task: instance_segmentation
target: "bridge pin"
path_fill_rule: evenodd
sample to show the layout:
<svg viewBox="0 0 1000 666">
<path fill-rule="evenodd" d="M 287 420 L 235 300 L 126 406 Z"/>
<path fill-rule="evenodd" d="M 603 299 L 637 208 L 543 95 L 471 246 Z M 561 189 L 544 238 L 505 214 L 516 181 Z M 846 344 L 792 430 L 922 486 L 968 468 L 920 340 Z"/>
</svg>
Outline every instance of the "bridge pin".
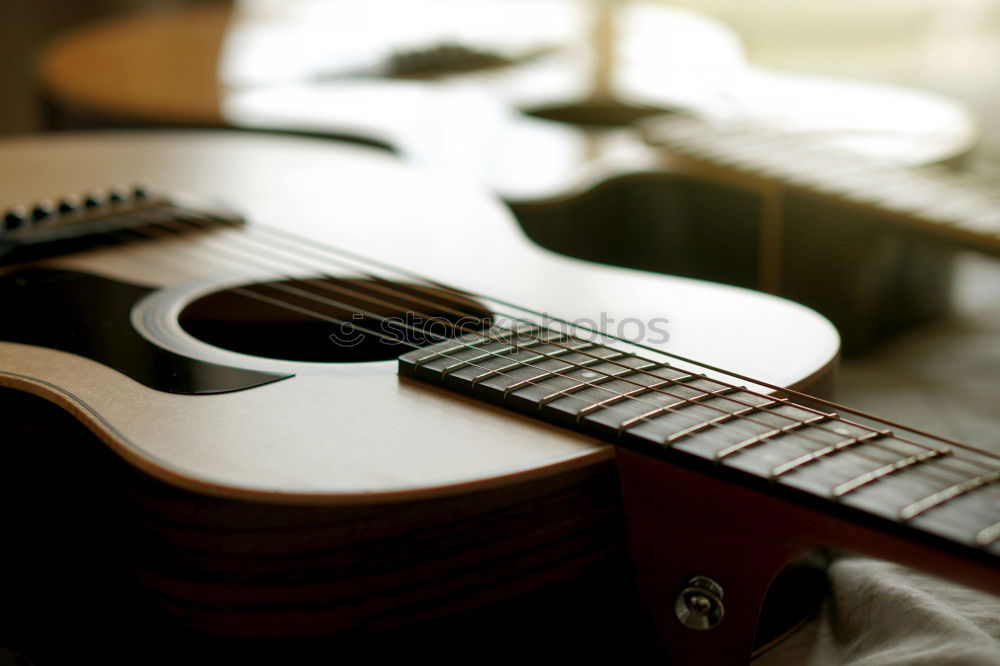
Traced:
<svg viewBox="0 0 1000 666">
<path fill-rule="evenodd" d="M 5 230 L 12 230 L 21 227 L 26 223 L 27 214 L 24 208 L 20 206 L 15 206 L 8 210 L 4 216 L 2 228 Z"/>
<path fill-rule="evenodd" d="M 54 212 L 54 207 L 50 201 L 41 201 L 32 209 L 31 216 L 32 221 L 37 222 L 42 221 L 50 217 Z"/>
<path fill-rule="evenodd" d="M 84 200 L 84 206 L 89 209 L 98 208 L 104 205 L 103 193 L 98 190 L 93 190 L 88 192 Z"/>
<path fill-rule="evenodd" d="M 58 211 L 61 213 L 71 213 L 76 211 L 80 204 L 80 199 L 75 195 L 70 194 L 63 197 L 60 201 L 58 207 Z"/>
</svg>

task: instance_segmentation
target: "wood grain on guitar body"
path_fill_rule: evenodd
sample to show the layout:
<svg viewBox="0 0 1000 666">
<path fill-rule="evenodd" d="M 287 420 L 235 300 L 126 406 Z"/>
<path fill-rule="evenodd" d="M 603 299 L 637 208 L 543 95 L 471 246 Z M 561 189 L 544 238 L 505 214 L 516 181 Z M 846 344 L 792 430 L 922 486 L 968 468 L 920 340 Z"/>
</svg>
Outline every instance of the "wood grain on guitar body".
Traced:
<svg viewBox="0 0 1000 666">
<path fill-rule="evenodd" d="M 742 663 L 749 657 L 763 597 L 779 569 L 819 546 L 845 548 L 895 559 L 997 592 L 996 458 L 900 429 L 854 423 L 824 406 L 794 406 L 769 386 L 822 392 L 836 363 L 838 337 L 826 320 L 799 305 L 757 292 L 571 260 L 531 245 L 502 206 L 457 181 L 405 168 L 378 151 L 309 140 L 228 133 L 80 133 L 5 140 L 0 155 L 3 205 L 23 204 L 69 192 L 81 198 L 12 214 L 0 251 L 19 260 L 0 273 L 7 319 L 0 326 L 0 384 L 56 404 L 98 436 L 101 447 L 55 446 L 58 435 L 9 448 L 37 466 L 56 450 L 77 464 L 53 468 L 45 485 L 27 465 L 19 503 L 27 515 L 68 488 L 47 523 L 69 510 L 109 573 L 97 589 L 118 581 L 131 605 L 111 609 L 86 598 L 97 626 L 121 626 L 162 647 L 182 635 L 226 639 L 253 650 L 338 637 L 354 657 L 432 650 L 447 661 L 482 641 L 497 643 L 496 654 L 517 654 L 525 631 L 544 635 L 555 655 L 649 650 L 644 626 L 675 663 Z M 235 205 L 245 219 L 160 198 L 156 192 L 85 198 L 94 183 L 143 182 Z M 623 505 L 642 604 L 630 608 L 625 575 Z M 15 433 L 46 427 L 8 408 L 1 415 Z M 586 319 L 626 340 L 594 337 Z M 393 643 L 415 626 L 424 643 Z M 118 644 L 116 657 L 134 664 L 137 653 Z M 64 255 L 81 238 L 101 245 Z"/>
</svg>

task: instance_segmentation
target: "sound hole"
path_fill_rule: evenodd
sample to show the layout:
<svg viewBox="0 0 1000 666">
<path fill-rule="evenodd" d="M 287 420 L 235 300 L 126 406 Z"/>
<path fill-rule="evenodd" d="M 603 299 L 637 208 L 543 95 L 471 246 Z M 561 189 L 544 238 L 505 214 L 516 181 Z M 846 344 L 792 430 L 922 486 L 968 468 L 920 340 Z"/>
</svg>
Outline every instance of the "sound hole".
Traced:
<svg viewBox="0 0 1000 666">
<path fill-rule="evenodd" d="M 292 361 L 340 363 L 392 360 L 415 347 L 424 346 L 464 333 L 479 331 L 489 326 L 491 313 L 474 301 L 439 289 L 403 283 L 331 278 L 281 281 L 251 285 L 212 293 L 190 303 L 179 315 L 179 324 L 187 333 L 204 342 L 228 350 L 260 357 Z M 249 297 L 244 291 L 252 292 L 269 302 Z"/>
<path fill-rule="evenodd" d="M 585 100 L 573 103 L 540 107 L 524 111 L 527 115 L 571 125 L 595 127 L 625 127 L 645 118 L 660 114 L 672 112 L 670 109 L 629 104 L 615 101 Z"/>
</svg>

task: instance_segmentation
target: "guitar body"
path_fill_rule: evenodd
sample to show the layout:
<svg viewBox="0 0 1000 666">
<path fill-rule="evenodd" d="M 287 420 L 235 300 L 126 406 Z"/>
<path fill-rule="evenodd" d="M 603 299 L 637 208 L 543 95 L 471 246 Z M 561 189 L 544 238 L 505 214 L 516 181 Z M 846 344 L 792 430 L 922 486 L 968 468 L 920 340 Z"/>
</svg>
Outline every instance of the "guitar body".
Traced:
<svg viewBox="0 0 1000 666">
<path fill-rule="evenodd" d="M 454 181 L 406 169 L 378 151 L 299 139 L 220 133 L 135 133 L 50 136 L 5 140 L 0 157 L 3 204 L 27 203 L 105 184 L 140 182 L 230 204 L 251 219 L 249 227 L 106 247 L 5 269 L 0 278 L 10 316 L 0 328 L 0 382 L 6 389 L 4 457 L 23 468 L 5 489 L 18 508 L 11 521 L 36 537 L 11 556 L 45 568 L 49 594 L 58 595 L 69 578 L 88 590 L 57 603 L 63 617 L 87 607 L 98 609 L 82 626 L 118 624 L 140 637 L 172 635 L 275 641 L 353 636 L 360 651 L 368 631 L 410 631 L 435 621 L 434 642 L 455 625 L 469 633 L 455 645 L 499 635 L 498 619 L 522 630 L 558 608 L 567 613 L 559 627 L 611 626 L 604 648 L 632 623 L 595 616 L 595 601 L 612 600 L 624 619 L 623 528 L 612 449 L 589 438 L 398 377 L 394 357 L 325 363 L 275 360 L 202 342 L 175 324 L 178 311 L 209 294 L 276 274 L 227 254 L 255 234 L 254 220 L 452 284 L 572 320 L 665 322 L 665 339 L 641 338 L 666 350 L 781 385 L 822 391 L 831 379 L 839 342 L 829 322 L 800 306 L 755 292 L 591 264 L 553 254 L 529 243 L 503 207 Z M 113 641 L 106 632 L 78 632 L 95 649 Z M 253 337 L 255 323 L 245 323 L 237 337 Z M 54 462 L 51 474 L 36 467 Z"/>
</svg>

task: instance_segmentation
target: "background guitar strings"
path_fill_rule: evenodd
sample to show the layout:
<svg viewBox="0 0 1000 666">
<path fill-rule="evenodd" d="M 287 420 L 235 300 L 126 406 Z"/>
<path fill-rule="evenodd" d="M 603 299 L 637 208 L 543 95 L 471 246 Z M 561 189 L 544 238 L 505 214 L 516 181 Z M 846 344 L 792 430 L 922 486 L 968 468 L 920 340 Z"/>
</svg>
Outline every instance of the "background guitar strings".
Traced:
<svg viewBox="0 0 1000 666">
<path fill-rule="evenodd" d="M 656 407 L 659 413 L 662 413 L 666 411 L 675 412 L 680 406 L 686 406 L 690 404 L 694 404 L 694 401 L 682 398 L 681 397 L 666 391 L 658 391 L 660 392 L 680 400 L 682 404 L 673 406 L 673 408 L 664 410 L 662 405 L 640 400 L 640 402 Z M 338 318 L 329 316 L 302 308 L 297 308 L 296 308 L 300 313 L 334 322 L 340 324 L 347 324 L 350 323 Z M 635 396 L 631 396 L 627 394 L 621 394 L 601 386 L 591 384 L 588 382 L 581 382 L 587 384 L 618 397 L 620 397 L 625 400 L 636 400 Z M 293 305 L 279 299 L 273 299 L 254 292 L 246 292 L 251 295 L 252 298 L 256 298 L 263 297 L 273 304 L 280 306 L 278 307 Z M 934 478 L 940 481 L 950 482 L 950 479 L 945 479 L 930 472 L 924 468 L 917 468 L 915 471 L 928 478 Z M 834 418 L 843 422 L 849 422 L 834 415 L 825 414 L 825 413 L 816 411 L 815 414 L 829 418 Z M 477 367 L 481 367 L 495 374 L 506 374 L 508 373 L 498 372 L 475 363 L 462 363 L 465 365 L 474 365 Z M 667 378 L 651 373 L 645 373 L 662 380 L 665 384 L 673 382 Z M 775 414 L 795 423 L 805 425 L 805 424 L 791 417 L 785 415 Z M 942 451 L 938 449 L 934 449 L 915 442 L 908 442 L 914 444 L 929 451 Z M 857 456 L 863 457 L 869 459 L 876 460 L 855 450 L 850 451 Z M 262 286 L 270 288 L 275 288 L 282 285 L 278 285 L 258 283 L 256 286 Z M 404 298 L 411 299 L 413 298 L 412 294 L 407 294 L 403 292 L 398 292 L 398 295 Z M 365 329 L 366 331 L 373 335 L 380 337 L 385 337 L 378 333 L 369 329 Z M 883 446 L 881 447 L 897 455 L 901 453 L 888 447 Z M 422 333 L 433 335 L 437 335 L 430 331 L 425 329 L 417 329 Z M 863 425 L 859 426 L 871 431 L 877 435 L 882 433 L 869 428 Z M 614 379 L 621 379 L 619 377 L 605 373 L 598 373 Z M 971 463 L 975 462 L 970 459 L 964 459 L 956 456 L 952 456 L 953 459 L 961 460 L 965 460 Z M 195 227 L 205 230 L 204 226 L 193 223 L 188 223 L 188 227 L 194 224 Z M 715 408 L 727 416 L 733 417 L 732 413 Z M 744 420 L 750 422 L 754 422 L 753 419 L 749 419 L 745 417 L 737 417 L 737 420 Z M 828 443 L 826 442 L 821 442 L 808 437 L 803 438 L 825 445 Z M 333 303 L 338 307 L 354 307 L 341 303 Z M 683 416 L 691 418 L 696 421 L 702 423 L 701 419 L 697 419 L 696 417 L 689 417 L 689 415 L 683 414 Z M 172 220 L 167 221 L 171 223 L 184 222 L 181 220 L 172 219 Z M 730 399 L 741 404 L 753 407 L 748 403 L 744 403 L 734 399 Z M 149 234 L 151 235 L 146 235 L 147 238 L 155 238 L 157 237 L 162 238 L 162 236 L 158 236 Z M 490 355 L 492 355 L 507 359 L 510 358 L 499 354 L 494 354 L 496 353 Z M 548 371 L 545 371 L 546 376 L 551 376 L 559 373 L 552 373 Z M 635 385 L 642 387 L 644 390 L 649 388 L 648 386 L 640 384 Z M 520 366 L 535 367 L 529 364 L 519 363 Z M 931 435 L 917 432 L 921 434 L 935 439 L 939 439 Z M 720 424 L 709 423 L 708 425 L 716 427 L 720 427 Z M 767 396 L 760 394 L 755 394 L 765 398 L 772 399 Z M 732 389 L 745 390 L 738 387 L 731 386 Z M 963 475 L 965 473 L 957 470 L 951 470 Z M 630 368 L 628 369 L 634 371 L 636 370 L 630 366 L 622 366 Z M 297 293 L 307 293 L 300 290 L 296 290 Z M 315 294 L 311 294 L 309 298 L 315 298 Z M 463 346 L 471 347 L 473 345 L 466 345 L 462 342 Z M 356 327 L 359 325 L 353 323 L 349 324 Z M 584 400 L 584 399 L 574 395 L 577 399 Z M 370 297 L 363 295 L 361 296 L 367 298 L 370 300 Z M 577 364 L 571 364 L 580 367 L 584 367 Z M 962 484 L 956 484 L 952 487 L 956 487 Z M 172 232 L 168 229 L 164 229 L 169 233 Z M 371 313 L 371 316 L 380 317 Z M 248 233 L 245 237 L 251 237 Z M 409 346 L 420 347 L 416 345 L 411 345 Z M 721 384 L 725 384 L 725 382 L 718 382 Z M 172 231 L 176 233 L 176 228 Z M 310 266 L 310 271 L 314 270 Z M 795 433 L 797 434 L 801 436 L 801 433 Z M 698 364 L 696 362 L 690 361 L 693 363 Z M 243 260 L 235 260 L 239 262 Z M 480 334 L 477 330 L 476 334 Z M 761 424 L 765 426 L 769 424 Z M 904 442 L 908 440 L 900 440 Z M 883 462 L 877 460 L 875 462 Z M 961 447 L 964 448 L 971 448 L 969 447 Z M 271 260 L 277 260 L 276 258 Z M 286 259 L 281 261 L 287 261 Z M 255 286 L 254 284 L 249 286 Z M 567 394 L 568 396 L 573 394 Z M 702 406 L 708 406 L 707 404 Z M 645 420 L 644 418 L 639 420 Z M 470 315 L 471 316 L 477 316 L 475 315 Z"/>
</svg>

